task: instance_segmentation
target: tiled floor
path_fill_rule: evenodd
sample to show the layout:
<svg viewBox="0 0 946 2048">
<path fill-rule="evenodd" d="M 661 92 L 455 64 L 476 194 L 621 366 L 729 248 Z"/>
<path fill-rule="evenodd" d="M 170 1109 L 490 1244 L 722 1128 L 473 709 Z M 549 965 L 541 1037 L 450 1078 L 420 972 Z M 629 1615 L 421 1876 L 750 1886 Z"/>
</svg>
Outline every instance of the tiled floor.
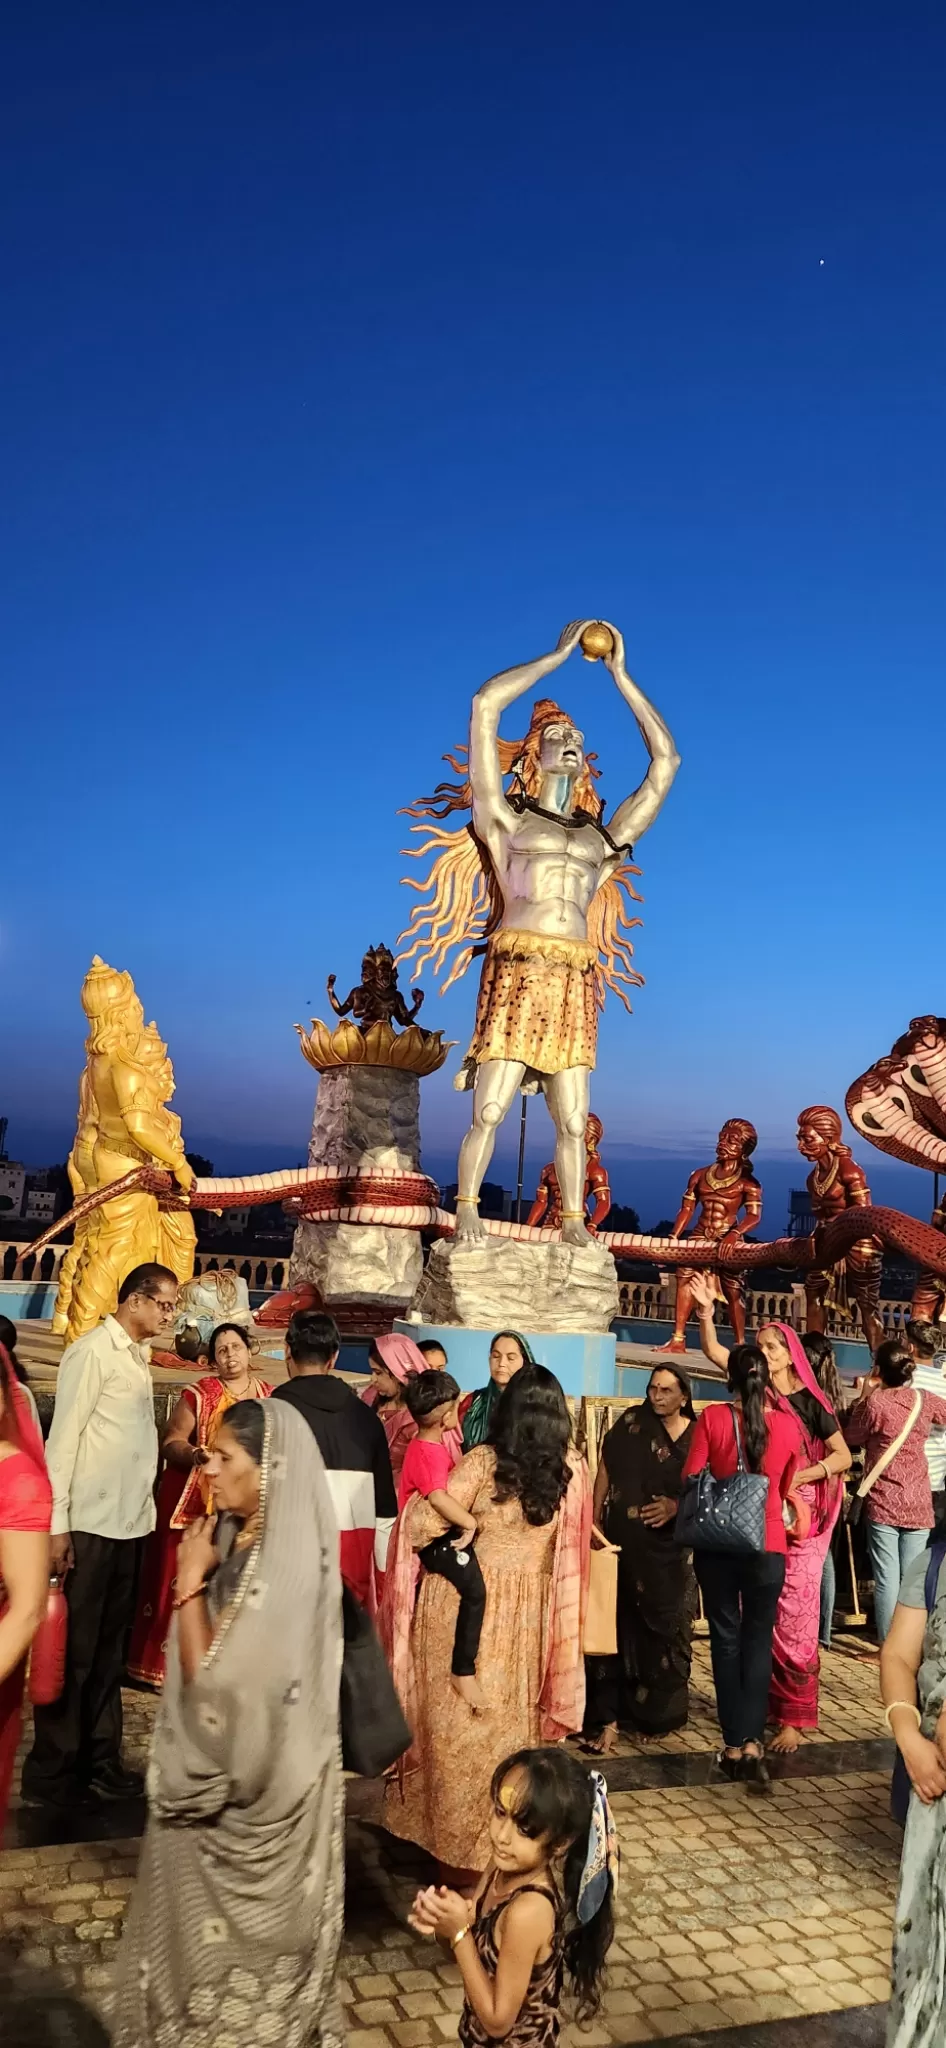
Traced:
<svg viewBox="0 0 946 2048">
<path fill-rule="evenodd" d="M 876 1662 L 856 1643 L 825 1658 L 821 1740 L 843 1742 L 835 1773 L 785 1778 L 765 1800 L 722 1782 L 621 1789 L 645 1757 L 648 1781 L 662 1759 L 689 1755 L 695 1768 L 717 1741 L 705 1644 L 696 1647 L 693 1721 L 685 1735 L 638 1751 L 626 1744 L 613 1771 L 613 1800 L 624 1862 L 617 1931 L 602 2014 L 592 2028 L 567 2030 L 569 2048 L 695 2037 L 746 2026 L 761 2044 L 769 2021 L 783 2021 L 794 2044 L 806 2017 L 872 2006 L 887 1997 L 891 1915 L 900 1837 L 887 1815 L 888 1770 L 858 1768 L 858 1744 L 883 1734 L 876 1693 Z M 353 2048 L 432 2048 L 455 2037 L 461 1999 L 458 1967 L 406 1928 L 406 1906 L 427 1866 L 377 1829 L 375 1788 L 358 1783 L 351 1786 L 347 1850 L 347 1916 L 340 1979 Z M 6 1848 L 0 1854 L 0 1956 L 18 1977 L 51 1970 L 106 2006 L 114 1946 L 138 1851 L 134 1838 Z M 128 1695 L 128 1761 L 143 1759 L 153 1708 L 148 1696 Z M 35 1809 L 11 1816 L 11 1838 L 41 1839 Z M 862 2048 L 873 2038 L 874 2016 L 854 2030 Z"/>
</svg>

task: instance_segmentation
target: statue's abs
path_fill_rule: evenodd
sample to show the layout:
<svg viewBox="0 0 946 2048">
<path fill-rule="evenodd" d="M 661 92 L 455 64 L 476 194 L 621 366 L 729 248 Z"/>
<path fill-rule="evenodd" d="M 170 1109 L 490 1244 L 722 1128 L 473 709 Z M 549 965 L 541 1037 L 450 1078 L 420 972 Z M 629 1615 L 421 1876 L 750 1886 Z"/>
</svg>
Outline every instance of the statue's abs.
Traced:
<svg viewBox="0 0 946 2048">
<path fill-rule="evenodd" d="M 578 831 L 530 816 L 515 834 L 511 834 L 499 865 L 499 877 L 504 899 L 503 927 L 577 939 L 587 938 L 587 912 L 598 885 L 606 849 L 601 836 L 592 825 Z"/>
</svg>

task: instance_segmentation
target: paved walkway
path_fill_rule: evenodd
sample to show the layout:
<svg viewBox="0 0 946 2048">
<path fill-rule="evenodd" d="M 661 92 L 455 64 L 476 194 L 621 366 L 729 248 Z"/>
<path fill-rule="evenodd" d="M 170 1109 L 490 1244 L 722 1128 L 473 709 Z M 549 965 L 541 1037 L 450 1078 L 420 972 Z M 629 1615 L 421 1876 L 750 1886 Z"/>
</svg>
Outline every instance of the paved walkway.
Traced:
<svg viewBox="0 0 946 2048">
<path fill-rule="evenodd" d="M 568 2048 L 692 2037 L 770 2021 L 785 2023 L 772 2038 L 796 2041 L 806 2016 L 851 2012 L 858 2041 L 873 2039 L 874 2016 L 856 2020 L 853 2010 L 886 2000 L 899 1834 L 888 1817 L 889 1762 L 877 1700 L 876 1661 L 854 1637 L 824 1659 L 822 1728 L 765 1800 L 716 1779 L 711 1763 L 717 1738 L 706 1644 L 695 1647 L 693 1720 L 685 1734 L 645 1748 L 626 1743 L 608 1768 L 624 1866 L 616 1935 L 603 2011 L 592 2028 L 566 2031 Z M 462 1998 L 458 1968 L 440 1949 L 418 1940 L 405 1925 L 406 1905 L 429 1869 L 422 1857 L 390 1839 L 376 1826 L 377 1789 L 354 1782 L 349 1800 L 346 1931 L 341 1962 L 341 1993 L 348 2015 L 352 2048 L 432 2048 L 455 2037 Z M 107 2010 L 112 1958 L 136 1862 L 140 1812 L 103 1814 L 101 1829 L 122 1830 L 117 1840 L 62 1842 L 63 1827 L 35 1809 L 14 1810 L 0 1862 L 0 1968 L 20 1979 L 51 1971 Z M 143 1762 L 154 1708 L 148 1695 L 128 1694 L 126 1759 Z M 96 1822 L 80 1817 L 87 1836 Z"/>
</svg>

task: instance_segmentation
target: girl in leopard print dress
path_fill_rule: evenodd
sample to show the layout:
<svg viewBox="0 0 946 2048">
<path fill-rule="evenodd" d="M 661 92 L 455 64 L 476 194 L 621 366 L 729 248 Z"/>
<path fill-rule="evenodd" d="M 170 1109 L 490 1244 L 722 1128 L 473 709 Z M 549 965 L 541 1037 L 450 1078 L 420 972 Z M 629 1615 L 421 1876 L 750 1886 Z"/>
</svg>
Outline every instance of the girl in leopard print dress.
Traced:
<svg viewBox="0 0 946 2048">
<path fill-rule="evenodd" d="M 574 1991 L 579 2019 L 589 2018 L 597 2011 L 605 1956 L 613 1935 L 612 1899 L 617 1873 L 617 1852 L 604 1779 L 561 1747 L 521 1750 L 497 1767 L 491 1784 L 490 1865 L 471 1899 L 441 1886 L 418 1891 L 410 1918 L 416 1930 L 450 1945 L 460 1969 L 466 1995 L 458 2035 L 464 2048 L 486 2048 L 500 2036 L 508 2048 L 558 2048 L 562 1992 L 567 1977 Z"/>
</svg>

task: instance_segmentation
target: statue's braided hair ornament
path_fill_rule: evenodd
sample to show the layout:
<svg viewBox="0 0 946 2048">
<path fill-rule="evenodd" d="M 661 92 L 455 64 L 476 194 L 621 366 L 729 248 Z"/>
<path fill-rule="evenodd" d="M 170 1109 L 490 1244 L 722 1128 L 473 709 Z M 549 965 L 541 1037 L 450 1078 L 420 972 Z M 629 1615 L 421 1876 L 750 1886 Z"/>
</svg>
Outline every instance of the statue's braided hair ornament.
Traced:
<svg viewBox="0 0 946 2048">
<path fill-rule="evenodd" d="M 426 882 L 404 877 L 405 884 L 429 900 L 416 906 L 398 941 L 397 963 L 413 961 L 412 981 L 429 962 L 438 975 L 447 967 L 452 950 L 458 950 L 439 991 L 443 995 L 464 973 L 502 921 L 503 899 L 487 849 L 469 822 L 449 832 L 419 824 L 410 829 L 425 835 L 422 846 L 404 849 L 412 859 L 436 855 Z M 633 946 L 625 934 L 642 921 L 627 914 L 627 903 L 642 901 L 630 879 L 641 871 L 627 859 L 596 891 L 588 911 L 587 937 L 596 950 L 595 993 L 600 1008 L 608 987 L 631 1009 L 626 989 L 644 983 L 633 964 Z M 501 772 L 512 779 L 505 795 L 514 812 L 536 804 L 541 781 L 539 754 L 544 729 L 552 723 L 571 721 L 554 700 L 542 699 L 535 704 L 526 736 L 520 740 L 496 742 Z M 574 786 L 574 807 L 563 825 L 593 825 L 612 843 L 601 822 L 604 805 L 594 786 L 600 775 L 595 755 L 587 755 L 581 775 Z M 421 819 L 443 819 L 471 807 L 470 784 L 441 781 L 432 794 L 406 807 L 402 814 Z M 442 756 L 459 775 L 465 777 L 468 751 L 464 746 Z"/>
</svg>

